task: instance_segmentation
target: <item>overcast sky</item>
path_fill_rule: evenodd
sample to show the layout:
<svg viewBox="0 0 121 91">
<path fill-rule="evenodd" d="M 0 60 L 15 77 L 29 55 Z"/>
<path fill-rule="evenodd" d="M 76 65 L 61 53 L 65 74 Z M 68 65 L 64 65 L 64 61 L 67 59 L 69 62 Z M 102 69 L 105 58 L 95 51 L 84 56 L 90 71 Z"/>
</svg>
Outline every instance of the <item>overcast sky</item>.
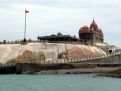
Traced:
<svg viewBox="0 0 121 91">
<path fill-rule="evenodd" d="M 27 16 L 27 38 L 36 39 L 38 35 L 42 36 L 45 35 L 56 34 L 57 32 L 61 32 L 64 34 L 76 35 L 78 38 L 78 32 L 80 28 L 84 25 L 88 25 L 89 26 L 92 21 L 93 17 L 94 17 L 96 22 L 98 25 L 98 27 L 102 29 L 104 33 L 104 37 L 105 41 L 111 44 L 116 44 L 121 45 L 121 0 L 0 0 L 0 41 L 4 40 L 4 39 L 8 40 L 12 40 L 23 39 L 24 27 L 24 10 L 26 9 L 30 11 L 30 12 Z"/>
</svg>

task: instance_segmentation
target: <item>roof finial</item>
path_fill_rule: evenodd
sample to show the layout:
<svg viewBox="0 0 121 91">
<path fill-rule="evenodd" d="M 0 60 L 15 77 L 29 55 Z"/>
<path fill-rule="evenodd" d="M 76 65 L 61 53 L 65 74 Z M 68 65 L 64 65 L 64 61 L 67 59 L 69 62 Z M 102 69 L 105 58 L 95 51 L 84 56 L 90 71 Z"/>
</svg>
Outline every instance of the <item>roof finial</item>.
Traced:
<svg viewBox="0 0 121 91">
<path fill-rule="evenodd" d="M 94 17 L 93 18 L 93 22 L 95 22 Z"/>
</svg>

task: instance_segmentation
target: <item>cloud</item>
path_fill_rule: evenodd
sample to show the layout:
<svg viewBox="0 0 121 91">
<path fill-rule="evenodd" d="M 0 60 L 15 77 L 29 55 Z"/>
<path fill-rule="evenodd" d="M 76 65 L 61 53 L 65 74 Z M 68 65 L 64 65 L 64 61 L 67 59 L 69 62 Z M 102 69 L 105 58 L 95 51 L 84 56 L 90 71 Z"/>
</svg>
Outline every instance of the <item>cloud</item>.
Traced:
<svg viewBox="0 0 121 91">
<path fill-rule="evenodd" d="M 117 44 L 121 42 L 119 39 L 119 37 L 115 36 L 121 34 L 120 28 L 121 24 L 120 22 L 121 20 L 120 15 L 121 17 L 121 13 L 119 12 L 121 9 L 121 1 L 119 0 L 93 0 L 40 0 L 25 0 L 27 1 L 19 0 L 0 0 L 0 24 L 2 25 L 0 28 L 1 33 L 0 36 L 0 40 L 6 39 L 9 40 L 23 39 L 24 19 L 24 9 L 28 9 L 30 12 L 27 16 L 27 37 L 30 38 L 37 39 L 35 38 L 39 35 L 49 35 L 53 33 L 62 32 L 65 34 L 77 35 L 78 37 L 78 31 L 80 27 L 84 25 L 88 25 L 89 26 L 92 21 L 92 19 L 94 16 L 97 23 L 102 29 L 104 32 L 105 36 L 105 40 L 111 43 L 117 43 Z M 112 41 L 110 40 L 113 34 L 114 37 L 112 38 L 114 41 Z M 114 42 L 116 41 L 114 40 L 118 40 L 119 41 Z M 8 35 L 10 36 L 12 37 L 8 37 Z"/>
</svg>

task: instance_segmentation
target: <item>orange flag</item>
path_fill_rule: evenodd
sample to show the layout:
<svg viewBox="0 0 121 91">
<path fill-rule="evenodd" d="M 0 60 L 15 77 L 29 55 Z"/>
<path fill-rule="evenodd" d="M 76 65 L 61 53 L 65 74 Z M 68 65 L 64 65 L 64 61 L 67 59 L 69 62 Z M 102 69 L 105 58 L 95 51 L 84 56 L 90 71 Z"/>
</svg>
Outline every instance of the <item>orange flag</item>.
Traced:
<svg viewBox="0 0 121 91">
<path fill-rule="evenodd" d="M 25 13 L 29 13 L 29 11 L 27 10 L 25 10 Z"/>
</svg>

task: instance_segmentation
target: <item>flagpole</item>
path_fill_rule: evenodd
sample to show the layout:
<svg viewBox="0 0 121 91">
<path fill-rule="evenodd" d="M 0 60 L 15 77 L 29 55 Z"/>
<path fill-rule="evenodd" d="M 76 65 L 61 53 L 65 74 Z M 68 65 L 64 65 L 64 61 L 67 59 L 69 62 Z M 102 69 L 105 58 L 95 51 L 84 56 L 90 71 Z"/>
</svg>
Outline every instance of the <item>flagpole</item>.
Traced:
<svg viewBox="0 0 121 91">
<path fill-rule="evenodd" d="M 24 32 L 24 39 L 26 42 L 26 10 L 25 12 L 25 21 Z"/>
</svg>

